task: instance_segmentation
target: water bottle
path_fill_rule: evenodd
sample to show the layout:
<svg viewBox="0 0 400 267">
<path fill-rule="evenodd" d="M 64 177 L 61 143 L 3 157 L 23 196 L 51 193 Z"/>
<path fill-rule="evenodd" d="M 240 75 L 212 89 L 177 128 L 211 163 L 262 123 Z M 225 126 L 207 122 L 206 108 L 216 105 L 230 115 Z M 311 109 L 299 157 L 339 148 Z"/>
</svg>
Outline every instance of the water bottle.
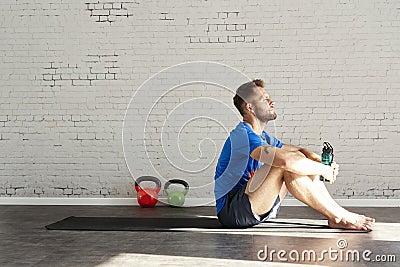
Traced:
<svg viewBox="0 0 400 267">
<path fill-rule="evenodd" d="M 323 145 L 321 160 L 321 163 L 325 165 L 331 165 L 333 161 L 334 154 L 333 153 L 333 148 L 330 144 L 329 142 L 324 142 Z M 320 176 L 320 179 L 321 181 L 330 182 L 322 176 Z"/>
</svg>

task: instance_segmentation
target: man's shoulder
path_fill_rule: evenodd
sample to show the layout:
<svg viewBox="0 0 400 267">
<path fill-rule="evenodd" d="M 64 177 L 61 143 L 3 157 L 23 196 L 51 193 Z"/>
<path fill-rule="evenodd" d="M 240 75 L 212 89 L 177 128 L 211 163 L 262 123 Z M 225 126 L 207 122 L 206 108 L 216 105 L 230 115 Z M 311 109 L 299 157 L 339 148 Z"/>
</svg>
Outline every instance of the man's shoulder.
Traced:
<svg viewBox="0 0 400 267">
<path fill-rule="evenodd" d="M 237 135 L 242 135 L 247 132 L 247 130 L 243 122 L 239 122 L 234 129 L 230 132 L 229 137 Z"/>
</svg>

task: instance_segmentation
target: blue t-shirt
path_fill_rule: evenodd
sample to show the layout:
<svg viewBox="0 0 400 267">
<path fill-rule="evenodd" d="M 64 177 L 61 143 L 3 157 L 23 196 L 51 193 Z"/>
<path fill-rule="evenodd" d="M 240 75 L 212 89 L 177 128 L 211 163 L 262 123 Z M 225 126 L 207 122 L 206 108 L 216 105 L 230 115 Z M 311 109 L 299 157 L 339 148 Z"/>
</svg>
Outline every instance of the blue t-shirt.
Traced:
<svg viewBox="0 0 400 267">
<path fill-rule="evenodd" d="M 214 178 L 215 180 L 214 192 L 216 201 L 217 213 L 219 213 L 223 207 L 226 201 L 226 196 L 230 191 L 237 190 L 246 185 L 249 179 L 263 164 L 263 163 L 253 159 L 249 156 L 253 150 L 258 147 L 266 144 L 280 148 L 283 146 L 282 142 L 273 136 L 263 131 L 261 136 L 254 132 L 249 124 L 245 122 L 240 122 L 233 131 L 232 130 L 224 145 L 217 164 Z"/>
</svg>

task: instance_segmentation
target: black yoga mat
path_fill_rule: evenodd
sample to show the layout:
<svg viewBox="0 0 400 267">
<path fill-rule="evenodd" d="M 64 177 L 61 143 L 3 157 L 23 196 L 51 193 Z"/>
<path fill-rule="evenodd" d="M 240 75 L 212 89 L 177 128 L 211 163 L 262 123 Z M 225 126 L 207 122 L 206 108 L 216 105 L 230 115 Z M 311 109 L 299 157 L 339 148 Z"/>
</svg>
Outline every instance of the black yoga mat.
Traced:
<svg viewBox="0 0 400 267">
<path fill-rule="evenodd" d="M 217 219 L 211 218 L 146 218 L 124 217 L 79 217 L 71 216 L 55 223 L 45 226 L 49 230 L 77 230 L 122 231 L 165 231 L 174 228 L 196 228 L 211 229 L 222 228 L 222 226 Z"/>
<path fill-rule="evenodd" d="M 222 231 L 271 232 L 292 232 L 315 233 L 333 233 L 344 232 L 359 233 L 364 231 L 345 230 L 337 229 L 332 229 L 327 226 L 325 221 L 317 220 L 303 220 L 289 219 L 273 220 L 245 229 L 236 229 L 226 228 L 220 224 L 217 218 L 201 217 L 161 218 L 148 218 L 126 217 L 78 217 L 72 216 L 46 226 L 47 230 L 73 230 L 96 231 L 209 231 L 218 232 Z"/>
</svg>

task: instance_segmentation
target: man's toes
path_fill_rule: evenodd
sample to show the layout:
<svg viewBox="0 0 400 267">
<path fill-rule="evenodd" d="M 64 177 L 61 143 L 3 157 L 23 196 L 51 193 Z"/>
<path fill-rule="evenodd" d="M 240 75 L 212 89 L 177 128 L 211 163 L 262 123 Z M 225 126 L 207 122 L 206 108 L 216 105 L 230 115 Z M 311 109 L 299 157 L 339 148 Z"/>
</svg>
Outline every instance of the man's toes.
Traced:
<svg viewBox="0 0 400 267">
<path fill-rule="evenodd" d="M 370 217 L 366 217 L 366 220 L 369 221 L 375 222 L 375 219 Z"/>
<path fill-rule="evenodd" d="M 373 224 L 369 222 L 367 222 L 363 225 L 369 230 L 372 230 L 373 226 Z"/>
<path fill-rule="evenodd" d="M 374 223 L 367 223 L 368 227 L 372 228 L 374 225 Z"/>
</svg>

